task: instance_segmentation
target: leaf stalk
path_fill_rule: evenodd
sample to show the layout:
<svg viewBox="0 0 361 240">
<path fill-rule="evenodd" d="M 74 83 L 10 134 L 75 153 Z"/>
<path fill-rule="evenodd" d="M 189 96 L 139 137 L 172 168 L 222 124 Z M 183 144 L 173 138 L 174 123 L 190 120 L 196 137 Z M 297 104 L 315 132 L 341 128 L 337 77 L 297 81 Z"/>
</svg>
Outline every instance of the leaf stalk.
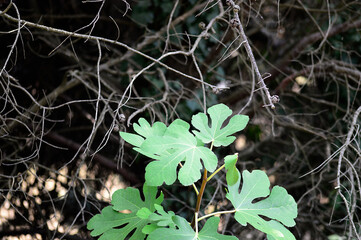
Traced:
<svg viewBox="0 0 361 240">
<path fill-rule="evenodd" d="M 234 209 L 232 210 L 224 211 L 214 212 L 203 216 L 197 219 L 198 222 L 204 219 L 208 218 L 212 216 L 220 214 L 219 215 L 223 214 L 234 213 L 237 211 Z"/>
<path fill-rule="evenodd" d="M 200 209 L 201 202 L 204 192 L 207 181 L 207 170 L 205 169 L 203 174 L 201 187 L 199 191 L 199 193 L 197 197 L 197 201 L 195 211 L 195 215 L 192 221 L 191 226 L 194 229 L 196 221 L 196 216 L 197 216 Z"/>
<path fill-rule="evenodd" d="M 211 180 L 214 175 L 215 175 L 221 170 L 225 167 L 225 164 L 224 164 L 220 167 L 207 178 L 207 182 Z"/>
</svg>

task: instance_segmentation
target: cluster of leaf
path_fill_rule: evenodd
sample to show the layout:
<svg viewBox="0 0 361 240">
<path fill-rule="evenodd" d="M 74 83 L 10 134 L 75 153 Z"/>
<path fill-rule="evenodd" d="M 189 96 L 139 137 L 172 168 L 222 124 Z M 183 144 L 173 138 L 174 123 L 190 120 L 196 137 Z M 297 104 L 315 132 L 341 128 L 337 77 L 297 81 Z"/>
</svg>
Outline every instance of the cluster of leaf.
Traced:
<svg viewBox="0 0 361 240">
<path fill-rule="evenodd" d="M 203 240 L 214 239 L 225 240 L 238 239 L 233 236 L 227 236 L 217 233 L 218 224 L 220 220 L 217 216 L 209 218 L 201 230 L 194 230 L 185 219 L 171 212 L 166 212 L 161 205 L 163 198 L 162 192 L 157 198 L 157 187 L 165 183 L 169 185 L 174 183 L 177 178 L 177 171 L 179 164 L 178 179 L 182 185 L 190 185 L 199 180 L 201 176 L 202 162 L 205 169 L 210 172 L 215 171 L 219 160 L 212 151 L 213 147 L 228 146 L 236 139 L 231 135 L 243 129 L 248 122 L 248 117 L 243 115 L 234 115 L 224 127 L 225 120 L 233 113 L 228 107 L 222 104 L 218 104 L 208 109 L 209 118 L 204 112 L 193 116 L 191 123 L 196 130 L 190 131 L 190 125 L 185 121 L 178 119 L 171 123 L 168 127 L 159 121 L 151 125 L 144 119 L 140 119 L 138 124 L 134 124 L 134 130 L 137 134 L 123 132 L 119 133 L 124 140 L 135 146 L 134 149 L 140 153 L 153 159 L 147 166 L 145 176 L 146 182 L 143 187 L 144 200 L 142 200 L 138 189 L 132 188 L 121 189 L 115 192 L 112 197 L 112 205 L 103 209 L 101 214 L 95 215 L 88 223 L 88 229 L 93 230 L 90 235 L 110 240 L 130 238 L 135 240 L 146 239 L 153 240 L 157 239 L 190 240 L 196 239 Z M 235 208 L 229 211 L 235 214 L 235 219 L 245 227 L 248 223 L 267 234 L 268 239 L 295 239 L 293 235 L 285 226 L 290 227 L 295 225 L 294 219 L 297 215 L 297 206 L 292 196 L 291 197 L 283 187 L 275 186 L 270 193 L 270 183 L 267 176 L 264 172 L 257 170 L 251 172 L 245 171 L 241 175 L 236 167 L 237 154 L 224 157 L 228 190 L 227 197 Z M 266 198 L 257 202 L 253 201 L 260 198 Z M 239 189 L 242 178 L 242 185 L 241 192 Z M 210 143 L 210 149 L 204 146 Z M 262 216 L 271 219 L 266 221 Z"/>
<path fill-rule="evenodd" d="M 88 223 L 88 229 L 93 229 L 90 235 L 94 236 L 103 235 L 98 239 L 116 240 L 123 240 L 133 231 L 129 239 L 132 240 L 139 240 L 144 239 L 148 234 L 148 240 L 172 239 L 176 240 L 201 239 L 199 240 L 214 239 L 227 240 L 236 238 L 229 236 L 224 236 L 217 233 L 217 228 L 220 218 L 214 217 L 207 221 L 201 232 L 197 233 L 191 228 L 189 224 L 184 218 L 177 216 L 172 212 L 165 212 L 160 204 L 164 201 L 162 192 L 159 197 L 156 197 L 158 188 L 149 186 L 145 184 L 143 187 L 144 201 L 142 200 L 138 189 L 130 188 L 117 190 L 112 197 L 112 206 L 105 207 L 100 214 L 95 215 Z M 118 211 L 128 210 L 130 213 Z M 120 226 L 120 228 L 115 228 Z"/>
</svg>

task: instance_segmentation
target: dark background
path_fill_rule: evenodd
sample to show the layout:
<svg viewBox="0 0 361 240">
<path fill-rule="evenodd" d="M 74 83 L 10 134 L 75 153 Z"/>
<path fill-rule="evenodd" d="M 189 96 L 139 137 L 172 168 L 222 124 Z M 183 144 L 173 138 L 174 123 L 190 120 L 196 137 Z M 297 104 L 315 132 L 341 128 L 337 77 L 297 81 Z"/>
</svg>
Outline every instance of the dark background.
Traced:
<svg viewBox="0 0 361 240">
<path fill-rule="evenodd" d="M 360 134 L 357 117 L 351 143 L 347 144 L 338 172 L 339 153 L 352 126 L 352 119 L 360 104 L 361 5 L 359 1 L 241 1 L 239 14 L 262 74 L 271 93 L 280 96 L 280 101 L 273 110 L 264 105 L 263 94 L 252 75 L 250 62 L 243 47 L 237 49 L 240 43 L 237 32 L 228 25 L 232 15 L 225 2 L 207 1 L 180 1 L 172 16 L 173 23 L 166 30 L 175 1 L 74 1 L 23 1 L 17 0 L 0 19 L 0 163 L 0 236 L 4 239 L 16 238 L 45 239 L 91 239 L 86 224 L 90 217 L 109 204 L 111 191 L 128 186 L 141 187 L 144 180 L 144 169 L 149 159 L 137 155 L 128 144 L 121 141 L 117 131 L 133 131 L 131 124 L 140 117 L 168 124 L 178 117 L 189 121 L 193 114 L 203 110 L 204 96 L 208 107 L 223 102 L 236 113 L 250 115 L 250 124 L 237 137 L 238 144 L 215 151 L 220 159 L 235 152 L 240 153 L 239 169 L 264 169 L 269 176 L 272 184 L 284 186 L 298 203 L 297 226 L 291 229 L 297 239 L 326 239 L 331 236 L 346 236 L 350 239 L 360 236 Z M 203 96 L 201 83 L 172 71 L 169 66 L 187 75 L 200 78 L 192 57 L 181 54 L 166 57 L 162 61 L 167 67 L 156 64 L 141 74 L 131 85 L 131 95 L 127 89 L 133 76 L 153 61 L 111 42 L 115 40 L 156 59 L 168 52 L 190 50 L 203 30 L 202 23 L 206 25 L 223 9 L 225 13 L 213 25 L 207 36 L 197 46 L 194 55 L 205 82 L 214 86 L 206 88 Z M 195 196 L 192 189 L 178 184 L 160 187 L 166 195 L 165 208 L 190 219 L 195 206 Z M 217 210 L 226 210 L 230 203 L 224 200 L 224 185 L 226 179 L 222 177 L 210 185 L 205 194 L 203 208 L 211 200 Z M 263 239 L 265 235 L 249 227 L 242 227 L 231 217 L 223 218 L 225 232 L 243 239 Z M 97 78 L 99 51 L 96 40 L 86 36 L 97 36 L 110 41 L 99 41 L 102 54 Z M 9 1 L 4 0 L 0 2 L 2 12 L 8 6 Z M 336 188 L 338 174 L 341 182 L 340 192 Z M 24 20 L 18 29 L 18 19 Z M 68 36 L 72 31 L 80 36 Z M 223 90 L 219 87 L 225 85 L 230 88 Z"/>
</svg>

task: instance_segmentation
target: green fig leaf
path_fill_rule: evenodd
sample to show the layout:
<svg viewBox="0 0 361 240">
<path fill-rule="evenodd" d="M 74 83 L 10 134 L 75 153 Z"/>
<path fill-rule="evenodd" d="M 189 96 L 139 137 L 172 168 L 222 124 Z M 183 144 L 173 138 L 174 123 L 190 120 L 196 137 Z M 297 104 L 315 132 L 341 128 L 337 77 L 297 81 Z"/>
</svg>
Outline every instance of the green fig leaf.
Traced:
<svg viewBox="0 0 361 240">
<path fill-rule="evenodd" d="M 200 171 L 203 167 L 200 160 L 202 160 L 204 166 L 209 172 L 213 172 L 217 166 L 218 159 L 214 153 L 208 148 L 199 145 L 196 138 L 189 131 L 190 126 L 181 120 L 177 120 L 170 124 L 163 137 L 153 137 L 147 138 L 141 146 L 141 150 L 149 155 L 154 155 L 157 160 L 149 163 L 146 168 L 145 178 L 148 185 L 155 186 L 160 186 L 164 182 L 169 185 L 174 183 L 177 177 L 177 168 L 181 162 L 183 166 L 179 169 L 178 178 L 181 184 L 187 186 L 192 184 L 200 179 L 201 175 Z"/>
<path fill-rule="evenodd" d="M 127 142 L 139 148 L 142 144 L 146 138 L 153 136 L 162 136 L 166 130 L 166 125 L 161 122 L 155 122 L 152 127 L 144 118 L 140 118 L 138 121 L 139 124 L 135 123 L 133 124 L 133 128 L 136 133 L 138 133 L 138 135 L 125 132 L 119 132 L 120 136 Z M 135 150 L 137 150 L 136 147 Z"/>
<path fill-rule="evenodd" d="M 143 138 L 140 136 L 139 135 L 125 132 L 119 132 L 120 137 L 127 142 L 132 145 L 138 147 L 140 147 L 143 142 L 144 142 L 144 138 Z"/>
<path fill-rule="evenodd" d="M 149 209 L 145 208 L 142 209 L 138 211 L 137 215 L 139 214 L 140 217 L 144 219 L 148 219 L 151 223 L 150 224 L 145 226 L 142 230 L 143 233 L 148 234 L 149 234 L 158 228 L 165 227 L 175 228 L 175 224 L 173 220 L 173 218 L 175 215 L 175 213 L 171 211 L 167 212 L 165 212 L 162 206 L 157 204 L 154 204 L 155 210 L 156 208 L 157 213 L 152 213 Z"/>
<path fill-rule="evenodd" d="M 207 110 L 211 121 L 209 122 L 207 115 L 203 113 L 199 113 L 193 116 L 191 123 L 198 131 L 194 130 L 193 132 L 197 138 L 201 140 L 205 143 L 209 143 L 213 142 L 213 145 L 217 147 L 222 146 L 227 146 L 234 142 L 237 137 L 229 136 L 235 133 L 244 129 L 247 124 L 249 120 L 249 117 L 245 115 L 236 115 L 231 118 L 226 126 L 222 127 L 226 119 L 232 114 L 232 110 L 229 109 L 226 105 L 222 104 L 218 104 L 211 107 Z"/>
<path fill-rule="evenodd" d="M 178 229 L 168 228 L 159 228 L 155 230 L 148 236 L 148 240 L 170 240 L 168 239 L 177 240 L 237 240 L 237 238 L 233 236 L 228 236 L 220 234 L 217 231 L 218 226 L 220 219 L 217 217 L 213 217 L 208 220 L 205 224 L 202 229 L 198 234 L 194 231 L 190 225 L 184 218 L 178 216 L 174 216 L 174 222 Z"/>
<path fill-rule="evenodd" d="M 173 211 L 165 212 L 162 206 L 157 204 L 154 205 L 157 212 L 156 213 L 152 213 L 149 217 L 149 221 L 150 220 L 154 222 L 157 222 L 157 225 L 163 227 L 168 226 L 171 228 L 175 228 L 175 224 L 174 223 L 173 218 L 175 215 L 175 213 Z"/>
<path fill-rule="evenodd" d="M 295 238 L 289 230 L 284 226 L 291 227 L 295 225 L 294 217 L 295 219 L 297 216 L 297 205 L 292 196 L 287 193 L 286 189 L 279 186 L 273 187 L 272 191 L 269 190 L 270 184 L 268 177 L 263 171 L 255 170 L 250 173 L 249 171 L 245 170 L 242 174 L 242 180 L 243 182 L 241 191 L 239 193 L 240 179 L 232 186 L 228 185 L 228 192 L 226 196 L 231 202 L 236 212 L 235 215 L 235 219 L 245 227 L 248 223 L 257 229 L 267 234 L 270 239 L 283 240 L 293 240 Z M 257 202 L 253 201 L 259 198 L 266 198 Z M 260 216 L 264 216 L 272 220 L 265 220 Z"/>
<path fill-rule="evenodd" d="M 139 124 L 135 123 L 133 126 L 134 131 L 145 138 L 147 138 L 153 136 L 163 136 L 167 128 L 165 124 L 161 122 L 156 122 L 151 126 L 144 118 L 140 118 L 138 121 Z"/>
<path fill-rule="evenodd" d="M 160 204 L 163 200 L 163 194 L 161 193 L 159 197 L 156 197 L 158 188 L 145 185 L 143 187 L 144 200 L 142 200 L 138 189 L 129 187 L 125 189 L 116 190 L 112 196 L 112 206 L 109 206 L 103 209 L 101 213 L 94 216 L 90 219 L 87 225 L 87 229 L 92 230 L 91 236 L 97 236 L 101 235 L 100 240 L 115 240 L 113 239 L 122 240 L 126 239 L 133 240 L 140 240 L 145 239 L 146 235 L 141 230 L 152 221 L 142 218 L 137 215 L 144 216 L 148 209 L 152 214 L 155 210 L 154 204 Z M 131 211 L 129 213 L 118 212 L 124 210 Z"/>
</svg>

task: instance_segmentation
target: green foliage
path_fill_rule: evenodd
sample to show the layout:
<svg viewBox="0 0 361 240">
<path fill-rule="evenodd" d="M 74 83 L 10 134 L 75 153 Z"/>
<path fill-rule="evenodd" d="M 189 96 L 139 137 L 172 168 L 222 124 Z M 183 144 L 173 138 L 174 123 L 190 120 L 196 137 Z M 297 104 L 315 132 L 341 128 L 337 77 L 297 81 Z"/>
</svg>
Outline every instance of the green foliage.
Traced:
<svg viewBox="0 0 361 240">
<path fill-rule="evenodd" d="M 201 158 L 205 167 L 208 171 L 213 172 L 217 166 L 217 157 L 210 149 L 200 145 L 195 136 L 189 132 L 190 126 L 185 122 L 181 120 L 176 120 L 168 127 L 164 135 L 160 137 L 150 137 L 145 140 L 141 147 L 142 152 L 143 152 L 157 160 L 147 164 L 145 178 L 148 185 L 155 186 L 159 186 L 164 182 L 169 185 L 175 182 L 177 174 L 177 168 L 180 162 L 184 162 L 183 167 L 179 170 L 178 177 L 181 184 L 186 186 L 190 185 L 200 179 L 201 175 L 200 170 L 202 169 Z"/>
<path fill-rule="evenodd" d="M 236 167 L 237 160 L 238 158 L 238 154 L 233 154 L 235 155 L 230 155 L 225 157 L 224 162 L 225 160 L 225 169 L 227 170 L 226 179 L 228 185 L 231 186 L 235 184 L 238 180 L 239 179 L 239 175 L 238 171 Z"/>
<path fill-rule="evenodd" d="M 143 187 L 144 201 L 141 199 L 139 190 L 131 187 L 124 189 L 117 190 L 112 196 L 112 200 L 111 202 L 113 206 L 109 206 L 103 209 L 101 214 L 97 214 L 89 221 L 87 226 L 89 230 L 93 230 L 91 233 L 92 236 L 96 236 L 103 235 L 98 239 L 106 240 L 115 239 L 122 240 L 126 238 L 131 231 L 136 230 L 129 239 L 132 240 L 139 240 L 144 239 L 146 235 L 141 231 L 149 222 L 148 218 L 144 219 L 137 215 L 138 211 L 146 208 L 151 212 L 155 211 L 155 204 L 161 204 L 163 200 L 163 193 L 156 199 L 157 189 L 158 188 L 145 185 Z M 131 213 L 122 213 L 118 211 L 128 210 Z M 120 226 L 120 228 L 114 228 Z"/>
<path fill-rule="evenodd" d="M 138 120 L 139 124 L 135 123 L 134 123 L 133 127 L 135 132 L 139 134 L 140 135 L 124 132 L 120 132 L 120 136 L 126 141 L 131 144 L 137 147 L 140 147 L 144 141 L 144 138 L 146 138 L 154 136 L 163 136 L 165 131 L 167 127 L 163 123 L 159 122 L 154 123 L 152 127 L 145 119 L 141 118 Z"/>
<path fill-rule="evenodd" d="M 342 237 L 335 234 L 328 236 L 328 238 L 326 239 L 331 240 L 342 240 L 346 239 L 346 237 Z"/>
<path fill-rule="evenodd" d="M 295 239 L 293 235 L 285 226 L 290 227 L 295 225 L 294 219 L 297 215 L 297 206 L 294 200 L 283 187 L 275 186 L 270 193 L 270 184 L 267 176 L 264 172 L 257 170 L 251 172 L 243 171 L 242 176 L 243 185 L 239 193 L 241 176 L 236 166 L 238 158 L 237 154 L 226 156 L 223 165 L 216 171 L 218 160 L 213 151 L 213 147 L 230 145 L 235 139 L 232 134 L 244 129 L 249 120 L 247 116 L 241 115 L 235 115 L 225 124 L 232 112 L 225 104 L 219 104 L 207 109 L 208 116 L 202 112 L 193 116 L 191 123 L 196 130 L 190 131 L 190 125 L 185 121 L 178 119 L 172 122 L 168 127 L 162 123 L 156 122 L 151 126 L 146 120 L 142 118 L 132 126 L 137 134 L 120 132 L 120 136 L 126 141 L 134 146 L 134 150 L 153 159 L 147 166 L 145 176 L 146 182 L 143 187 L 144 201 L 140 196 L 139 189 L 129 188 L 116 191 L 112 197 L 112 205 L 103 209 L 102 213 L 95 216 L 88 222 L 88 229 L 93 230 L 90 235 L 95 236 L 101 235 L 100 239 L 107 239 L 112 240 L 129 238 L 136 239 L 160 240 L 164 239 L 181 240 L 227 240 L 238 239 L 233 236 L 225 236 L 217 232 L 220 219 L 212 216 L 216 213 L 201 217 L 204 219 L 209 217 L 202 229 L 198 232 L 198 214 L 195 214 L 195 227 L 189 224 L 186 219 L 176 215 L 173 211 L 166 212 L 161 205 L 163 198 L 162 192 L 157 198 L 157 187 L 164 183 L 173 184 L 177 178 L 181 184 L 186 186 L 192 184 L 200 179 L 203 167 L 210 172 L 215 172 L 207 179 L 207 171 L 203 171 L 206 177 L 202 179 L 204 185 L 217 173 L 224 167 L 227 171 L 226 176 L 228 187 L 228 192 L 226 196 L 231 202 L 234 208 L 226 213 L 235 213 L 235 218 L 243 227 L 248 223 L 267 234 L 268 239 Z M 266 221 L 262 216 L 272 219 Z M 260 198 L 265 198 L 257 202 L 253 202 Z M 204 193 L 198 193 L 198 198 Z M 118 212 L 126 210 L 130 212 Z M 206 147 L 208 143 L 210 147 Z"/>
<path fill-rule="evenodd" d="M 157 161 L 151 162 L 146 168 L 145 178 L 148 185 L 153 186 L 160 186 L 164 182 L 169 185 L 174 183 L 177 177 L 176 171 L 179 163 L 184 162 L 183 166 L 178 173 L 178 178 L 182 185 L 190 185 L 199 180 L 201 176 L 200 171 L 202 167 L 200 160 L 202 160 L 205 168 L 211 173 L 215 170 L 218 161 L 216 155 L 209 149 L 202 145 L 212 142 L 213 146 L 226 146 L 232 143 L 236 138 L 230 135 L 245 128 L 249 119 L 248 116 L 240 115 L 236 115 L 232 117 L 227 125 L 222 128 L 224 121 L 233 113 L 225 104 L 218 104 L 208 109 L 210 119 L 203 113 L 199 113 L 192 118 L 192 125 L 199 131 L 193 131 L 194 135 L 189 131 L 190 125 L 182 120 L 178 119 L 173 122 L 167 127 L 163 124 L 158 122 L 151 127 L 149 123 L 144 119 L 140 119 L 139 124 L 134 124 L 134 129 L 139 135 L 122 132 L 119 134 L 124 140 L 135 146 L 137 146 L 133 149 Z M 211 127 L 208 126 L 209 119 L 211 123 Z"/>
<path fill-rule="evenodd" d="M 288 231 L 282 224 L 286 226 L 291 227 L 295 225 L 294 219 L 297 215 L 297 206 L 295 201 L 292 196 L 288 194 L 284 188 L 276 186 L 272 189 L 271 194 L 269 189 L 270 185 L 269 179 L 263 171 L 255 170 L 251 173 L 246 170 L 242 173 L 243 182 L 241 191 L 239 193 L 240 177 L 235 185 L 228 185 L 229 192 L 226 196 L 232 203 L 236 212 L 235 214 L 235 218 L 241 225 L 246 226 L 248 222 L 254 227 L 266 233 L 269 239 L 283 239 L 288 240 L 295 239 L 291 232 Z M 268 196 L 269 197 L 255 203 L 252 202 L 258 198 L 263 198 Z M 260 216 L 264 216 L 275 220 L 266 221 Z"/>
<path fill-rule="evenodd" d="M 170 239 L 175 240 L 230 240 L 237 240 L 237 238 L 233 236 L 226 236 L 218 233 L 217 230 L 220 219 L 216 217 L 210 218 L 199 233 L 196 233 L 185 219 L 178 216 L 174 216 L 174 221 L 178 228 L 179 229 L 162 228 L 156 229 L 153 233 L 149 235 L 148 240 L 166 240 Z"/>
<path fill-rule="evenodd" d="M 145 208 L 142 210 L 145 210 L 146 214 L 144 214 L 141 218 L 150 220 L 150 221 L 155 223 L 153 223 L 144 227 L 143 232 L 148 234 L 150 233 L 159 227 L 167 227 L 167 226 L 173 229 L 175 228 L 175 223 L 173 222 L 173 218 L 175 215 L 175 213 L 171 211 L 167 213 L 168 212 L 165 212 L 162 206 L 157 204 L 154 205 L 154 206 L 157 212 L 158 213 L 152 213 L 149 209 Z M 138 211 L 137 215 L 139 215 L 140 211 Z"/>
<path fill-rule="evenodd" d="M 236 115 L 232 117 L 227 125 L 222 128 L 224 121 L 233 113 L 228 107 L 223 104 L 218 104 L 208 109 L 208 113 L 210 117 L 211 121 L 211 128 L 208 124 L 209 120 L 207 116 L 203 113 L 199 113 L 192 118 L 192 125 L 200 131 L 193 131 L 197 138 L 201 139 L 204 143 L 208 143 L 212 142 L 214 146 L 227 146 L 234 142 L 236 138 L 233 136 L 229 136 L 235 133 L 244 129 L 247 124 L 249 120 L 249 117 L 244 115 Z"/>
</svg>

